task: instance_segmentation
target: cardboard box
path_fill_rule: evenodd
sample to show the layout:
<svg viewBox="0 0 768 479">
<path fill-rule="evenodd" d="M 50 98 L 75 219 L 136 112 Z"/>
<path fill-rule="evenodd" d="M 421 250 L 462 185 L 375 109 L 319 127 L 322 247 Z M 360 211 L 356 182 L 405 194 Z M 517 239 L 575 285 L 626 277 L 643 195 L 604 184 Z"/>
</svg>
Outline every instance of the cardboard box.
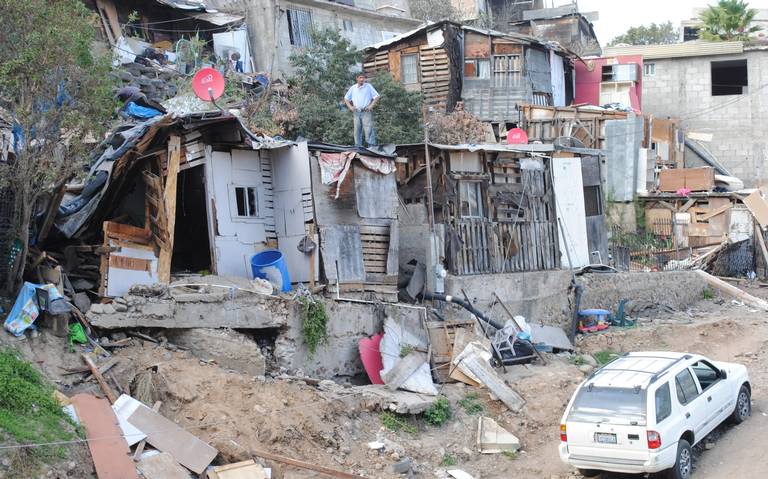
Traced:
<svg viewBox="0 0 768 479">
<path fill-rule="evenodd" d="M 665 192 L 675 192 L 682 188 L 686 188 L 692 191 L 711 191 L 714 187 L 715 183 L 714 178 L 715 173 L 714 168 L 708 167 L 690 168 L 666 169 L 660 171 L 659 180 L 659 190 Z"/>
</svg>

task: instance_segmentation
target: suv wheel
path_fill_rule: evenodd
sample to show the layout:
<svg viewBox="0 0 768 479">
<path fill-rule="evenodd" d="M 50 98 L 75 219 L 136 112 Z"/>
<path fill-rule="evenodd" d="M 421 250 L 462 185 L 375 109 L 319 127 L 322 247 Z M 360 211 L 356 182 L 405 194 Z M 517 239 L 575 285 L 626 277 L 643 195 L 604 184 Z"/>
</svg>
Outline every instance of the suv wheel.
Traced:
<svg viewBox="0 0 768 479">
<path fill-rule="evenodd" d="M 742 423 L 751 413 L 751 396 L 748 388 L 744 385 L 742 385 L 737 396 L 736 406 L 731 417 L 732 421 L 736 424 Z"/>
<path fill-rule="evenodd" d="M 597 470 L 587 469 L 578 469 L 578 472 L 583 476 L 587 478 L 598 477 L 601 473 L 601 471 Z"/>
<path fill-rule="evenodd" d="M 664 477 L 667 479 L 688 479 L 691 477 L 693 462 L 693 458 L 690 444 L 686 440 L 682 439 L 678 442 L 677 455 L 674 467 L 666 471 Z"/>
</svg>

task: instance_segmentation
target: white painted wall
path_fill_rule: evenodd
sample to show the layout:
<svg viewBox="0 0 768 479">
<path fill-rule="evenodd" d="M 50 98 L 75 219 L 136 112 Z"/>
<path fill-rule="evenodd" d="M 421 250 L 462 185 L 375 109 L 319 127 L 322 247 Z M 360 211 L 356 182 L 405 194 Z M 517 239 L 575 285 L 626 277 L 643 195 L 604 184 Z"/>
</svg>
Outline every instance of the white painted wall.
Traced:
<svg viewBox="0 0 768 479">
<path fill-rule="evenodd" d="M 581 159 L 577 157 L 571 158 L 552 158 L 552 164 L 553 184 L 558 222 L 560 248 L 561 252 L 561 263 L 565 269 L 569 266 L 568 252 L 572 267 L 581 267 L 590 264 L 586 225 L 582 175 L 581 170 Z"/>
</svg>

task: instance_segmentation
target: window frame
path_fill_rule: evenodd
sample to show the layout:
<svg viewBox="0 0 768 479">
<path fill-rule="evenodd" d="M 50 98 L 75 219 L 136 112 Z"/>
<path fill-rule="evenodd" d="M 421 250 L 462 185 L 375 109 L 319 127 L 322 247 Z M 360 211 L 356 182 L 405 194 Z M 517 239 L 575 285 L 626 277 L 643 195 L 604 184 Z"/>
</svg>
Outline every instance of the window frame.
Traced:
<svg viewBox="0 0 768 479">
<path fill-rule="evenodd" d="M 412 85 L 420 83 L 419 54 L 416 52 L 400 53 L 400 73 L 401 83 L 405 85 Z M 404 60 L 406 57 L 413 58 L 415 62 L 414 67 L 415 79 L 412 81 L 406 81 L 405 74 L 405 64 Z"/>
<path fill-rule="evenodd" d="M 672 394 L 670 385 L 668 380 L 654 391 L 654 405 L 655 423 L 659 424 L 671 416 L 672 412 Z M 664 390 L 666 390 L 666 394 L 668 398 L 668 407 L 666 411 L 664 411 L 666 414 L 662 416 L 659 413 L 659 405 L 660 403 L 658 394 Z"/>
<path fill-rule="evenodd" d="M 251 221 L 261 219 L 259 195 L 259 190 L 260 186 L 251 184 L 230 184 L 231 205 L 230 216 L 233 221 Z M 247 214 L 251 209 L 254 214 L 241 215 L 239 209 L 238 190 L 243 190 L 244 210 Z M 252 198 L 248 193 L 252 189 Z"/>
<path fill-rule="evenodd" d="M 487 58 L 464 58 L 463 78 L 475 79 L 488 80 L 493 76 L 491 61 Z M 466 72 L 466 67 L 468 63 L 474 64 L 474 75 L 468 76 Z M 480 76 L 481 70 L 480 66 L 482 62 L 486 67 L 484 71 L 487 73 L 487 76 Z"/>
<path fill-rule="evenodd" d="M 722 376 L 721 370 L 715 366 L 709 361 L 702 359 L 691 365 L 691 369 L 696 380 L 702 393 L 712 387 L 716 384 L 722 379 L 721 374 Z M 709 368 L 715 371 L 716 375 L 716 379 L 704 389 L 700 379 L 696 373 L 696 369 L 695 366 L 700 363 L 702 363 Z"/>
<path fill-rule="evenodd" d="M 689 367 L 687 367 L 675 375 L 676 391 L 676 395 L 680 404 L 684 406 L 691 403 L 694 400 L 701 395 L 702 391 L 700 391 L 699 386 L 694 374 Z M 696 389 L 696 395 L 689 398 L 687 395 L 680 382 L 679 377 L 685 373 L 688 374 L 690 378 L 692 383 Z M 682 393 L 683 398 L 680 397 L 681 393 Z"/>
<path fill-rule="evenodd" d="M 482 196 L 482 181 L 464 180 L 459 180 L 459 211 L 458 211 L 460 219 L 484 219 L 484 212 Z M 470 186 L 472 187 L 472 191 L 476 194 L 476 203 L 475 201 L 477 215 L 473 214 L 472 207 L 468 201 L 469 197 Z M 465 198 L 467 201 L 467 206 L 468 214 L 464 215 L 464 204 Z"/>
<path fill-rule="evenodd" d="M 343 31 L 348 32 L 354 32 L 354 25 L 351 19 L 342 19 L 342 27 Z"/>
<path fill-rule="evenodd" d="M 655 76 L 655 70 L 656 64 L 655 62 L 651 62 L 649 63 L 644 63 L 643 66 L 643 76 L 651 77 Z"/>
<path fill-rule="evenodd" d="M 311 47 L 312 43 L 310 32 L 313 26 L 313 17 L 311 9 L 293 8 L 288 8 L 286 11 L 286 17 L 288 25 L 289 41 L 292 46 L 300 48 Z M 299 13 L 306 15 L 306 21 L 303 21 L 302 17 L 298 16 Z M 296 32 L 295 29 L 303 27 L 303 31 Z M 304 22 L 300 24 L 300 19 Z M 291 20 L 295 17 L 295 21 Z"/>
</svg>

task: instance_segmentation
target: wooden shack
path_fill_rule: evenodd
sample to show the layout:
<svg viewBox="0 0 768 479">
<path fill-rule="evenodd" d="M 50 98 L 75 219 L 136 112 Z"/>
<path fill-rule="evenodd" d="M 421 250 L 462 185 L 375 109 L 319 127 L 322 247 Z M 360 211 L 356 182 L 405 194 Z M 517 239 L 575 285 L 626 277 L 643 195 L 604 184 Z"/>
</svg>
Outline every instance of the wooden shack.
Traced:
<svg viewBox="0 0 768 479">
<path fill-rule="evenodd" d="M 443 21 L 421 27 L 364 49 L 364 70 L 370 74 L 387 71 L 407 89 L 421 92 L 427 104 L 439 110 L 452 111 L 458 101 L 464 101 L 465 109 L 485 121 L 499 123 L 515 123 L 518 117 L 517 105 L 522 103 L 561 106 L 570 104 L 573 97 L 573 55 L 555 43 L 542 41 L 528 35 L 510 34 L 464 26 L 448 21 Z"/>
</svg>

